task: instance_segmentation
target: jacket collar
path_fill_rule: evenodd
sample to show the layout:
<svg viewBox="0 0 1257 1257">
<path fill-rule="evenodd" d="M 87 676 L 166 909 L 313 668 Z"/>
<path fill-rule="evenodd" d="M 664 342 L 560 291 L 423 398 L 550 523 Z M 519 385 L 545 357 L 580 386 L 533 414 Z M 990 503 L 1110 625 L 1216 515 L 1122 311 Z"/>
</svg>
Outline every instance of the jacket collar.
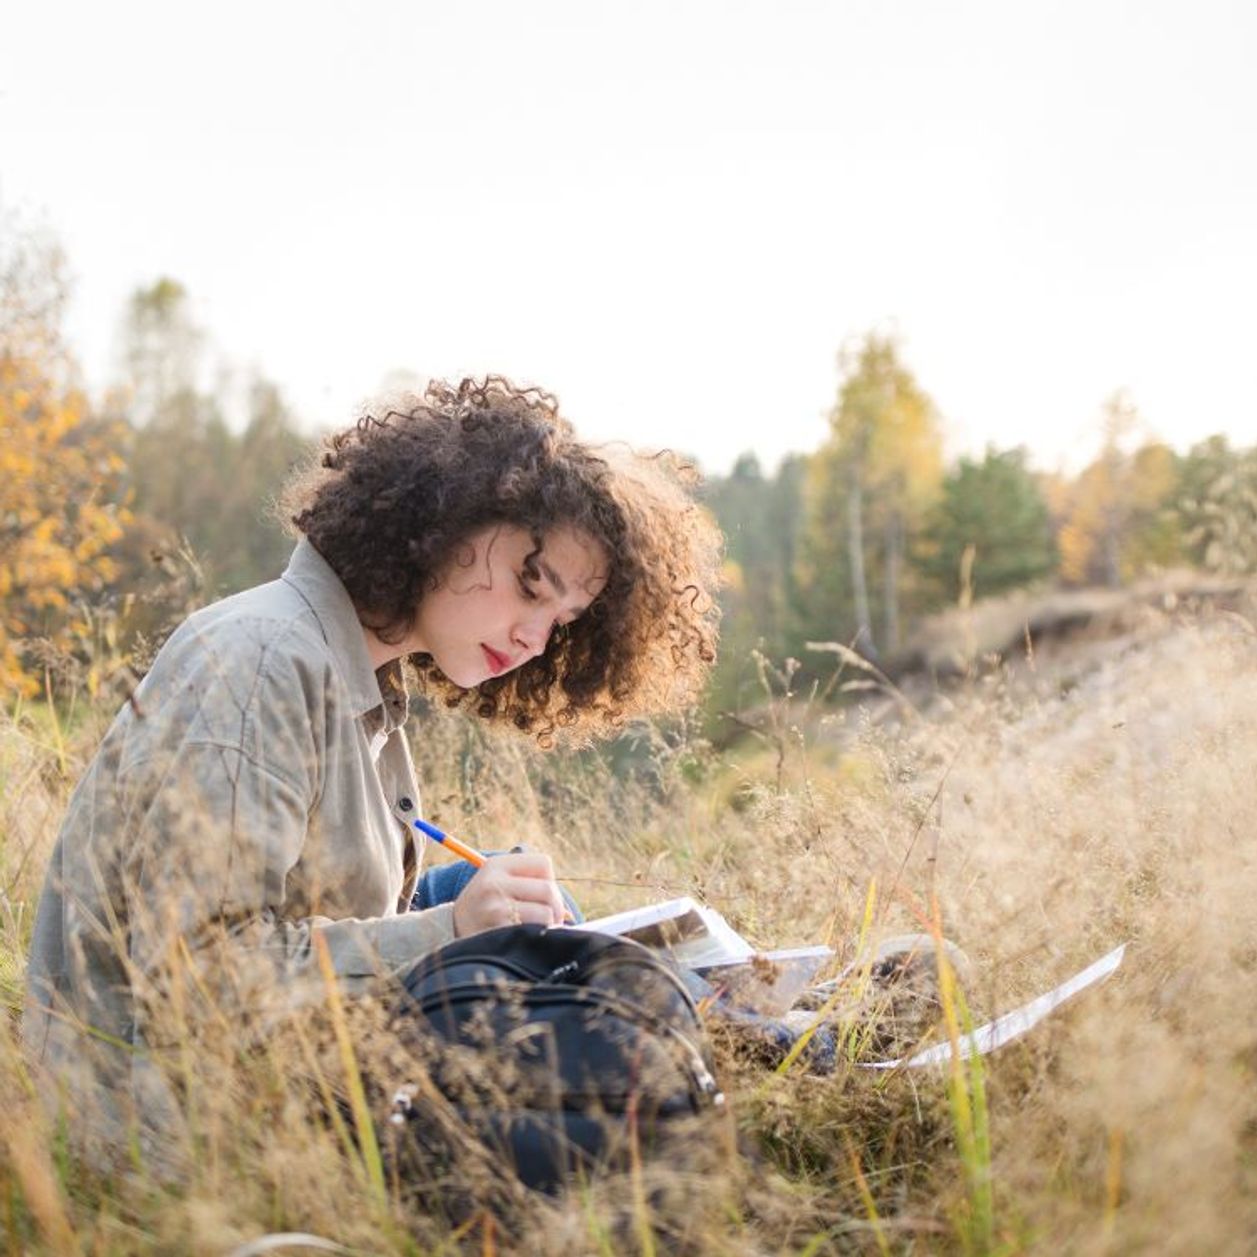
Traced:
<svg viewBox="0 0 1257 1257">
<path fill-rule="evenodd" d="M 301 537 L 281 578 L 297 590 L 313 610 L 332 655 L 336 667 L 349 692 L 356 716 L 377 708 L 385 701 L 380 678 L 373 668 L 367 648 L 365 634 L 352 601 L 338 576 L 307 538 Z M 400 678 L 388 677 L 391 691 Z M 392 665 L 387 665 L 380 673 L 387 672 Z"/>
</svg>

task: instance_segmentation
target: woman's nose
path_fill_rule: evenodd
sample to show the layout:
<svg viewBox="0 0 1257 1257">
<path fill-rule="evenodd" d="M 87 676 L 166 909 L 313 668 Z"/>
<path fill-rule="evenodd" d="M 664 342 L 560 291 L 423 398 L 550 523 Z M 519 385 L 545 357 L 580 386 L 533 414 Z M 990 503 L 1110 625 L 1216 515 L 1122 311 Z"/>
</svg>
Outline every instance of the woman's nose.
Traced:
<svg viewBox="0 0 1257 1257">
<path fill-rule="evenodd" d="M 515 636 L 517 642 L 532 656 L 539 655 L 545 650 L 549 636 L 553 628 L 553 619 L 547 615 L 539 615 L 522 620 L 517 624 Z"/>
</svg>

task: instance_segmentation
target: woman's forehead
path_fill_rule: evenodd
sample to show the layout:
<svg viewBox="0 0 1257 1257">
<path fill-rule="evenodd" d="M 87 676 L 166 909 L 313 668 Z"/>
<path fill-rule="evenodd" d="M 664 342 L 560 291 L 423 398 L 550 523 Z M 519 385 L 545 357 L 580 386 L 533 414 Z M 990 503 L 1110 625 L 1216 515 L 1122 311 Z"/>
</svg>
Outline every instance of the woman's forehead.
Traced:
<svg viewBox="0 0 1257 1257">
<path fill-rule="evenodd" d="M 541 534 L 540 545 L 532 532 L 517 525 L 504 523 L 487 526 L 475 540 L 491 547 L 492 552 L 507 560 L 521 562 L 530 559 L 561 596 L 575 589 L 586 590 L 590 583 L 605 581 L 609 565 L 609 557 L 604 546 L 585 531 L 569 524 L 556 525 Z"/>
<path fill-rule="evenodd" d="M 486 526 L 474 540 L 484 539 L 495 543 L 495 548 L 531 553 L 539 549 L 549 555 L 556 554 L 570 557 L 579 553 L 604 553 L 604 547 L 586 531 L 572 524 L 558 524 L 535 533 L 531 530 L 511 523 L 500 523 Z"/>
</svg>

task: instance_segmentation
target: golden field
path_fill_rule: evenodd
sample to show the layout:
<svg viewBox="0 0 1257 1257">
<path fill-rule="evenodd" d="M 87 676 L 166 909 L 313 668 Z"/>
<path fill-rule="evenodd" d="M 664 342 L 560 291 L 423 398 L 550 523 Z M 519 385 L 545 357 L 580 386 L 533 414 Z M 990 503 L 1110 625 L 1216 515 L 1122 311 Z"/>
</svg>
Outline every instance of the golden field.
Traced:
<svg viewBox="0 0 1257 1257">
<path fill-rule="evenodd" d="M 769 1069 L 717 1038 L 737 1153 L 717 1176 L 669 1166 L 662 1189 L 640 1178 L 594 1184 L 557 1203 L 511 1194 L 453 1220 L 444 1204 L 470 1183 L 406 1184 L 374 1173 L 358 1138 L 321 1118 L 314 1096 L 346 1093 L 354 1063 L 312 1041 L 246 1057 L 209 1035 L 187 1080 L 189 1171 L 173 1182 L 136 1157 L 107 1177 L 77 1161 L 68 1134 L 46 1118 L 15 1048 L 24 952 L 42 874 L 67 795 L 119 697 L 10 708 L 0 728 L 0 984 L 7 1014 L 0 1035 L 0 1231 L 9 1252 L 221 1254 L 278 1232 L 309 1232 L 353 1252 L 1054 1253 L 1246 1253 L 1257 1235 L 1257 858 L 1257 640 L 1253 603 L 1242 593 L 1228 603 L 1145 602 L 1110 629 L 1017 651 L 1006 661 L 970 655 L 956 680 L 862 691 L 860 704 L 828 709 L 781 690 L 782 677 L 766 667 L 764 703 L 745 719 L 760 731 L 719 752 L 688 730 L 641 730 L 637 746 L 616 755 L 544 755 L 446 716 L 427 716 L 413 743 L 431 815 L 484 847 L 523 841 L 546 849 L 588 912 L 606 911 L 670 894 L 702 895 L 753 941 L 773 947 L 829 940 L 848 962 L 863 930 L 874 937 L 925 929 L 935 900 L 944 933 L 967 950 L 975 972 L 966 995 L 976 1015 L 997 1013 L 1049 987 L 1122 941 L 1131 943 L 1122 970 L 974 1072 L 915 1071 L 876 1076 L 849 1062 L 830 1078 Z M 390 1049 L 373 1041 L 371 1009 L 345 1010 L 364 1073 Z"/>
</svg>

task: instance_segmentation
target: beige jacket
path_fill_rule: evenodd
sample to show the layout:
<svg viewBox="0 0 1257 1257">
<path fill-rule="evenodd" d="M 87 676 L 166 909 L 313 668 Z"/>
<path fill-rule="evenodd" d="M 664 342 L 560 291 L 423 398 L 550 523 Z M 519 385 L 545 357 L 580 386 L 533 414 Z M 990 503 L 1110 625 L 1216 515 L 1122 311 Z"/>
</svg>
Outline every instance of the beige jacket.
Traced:
<svg viewBox="0 0 1257 1257">
<path fill-rule="evenodd" d="M 269 1007 L 319 998 L 323 989 L 314 942 L 321 935 L 343 988 L 358 991 L 382 971 L 398 970 L 453 937 L 451 906 L 408 913 L 423 850 L 409 821 L 419 814 L 419 795 L 404 735 L 406 697 L 396 664 L 374 673 L 354 608 L 341 582 L 309 542 L 302 540 L 282 578 L 194 613 L 169 639 L 131 701 L 116 718 L 71 799 L 39 903 L 29 964 L 24 1039 L 75 1111 L 90 1101 L 107 1123 L 143 1115 L 152 1064 L 170 1038 L 162 1026 L 173 996 L 196 992 L 243 1025 Z"/>
</svg>

